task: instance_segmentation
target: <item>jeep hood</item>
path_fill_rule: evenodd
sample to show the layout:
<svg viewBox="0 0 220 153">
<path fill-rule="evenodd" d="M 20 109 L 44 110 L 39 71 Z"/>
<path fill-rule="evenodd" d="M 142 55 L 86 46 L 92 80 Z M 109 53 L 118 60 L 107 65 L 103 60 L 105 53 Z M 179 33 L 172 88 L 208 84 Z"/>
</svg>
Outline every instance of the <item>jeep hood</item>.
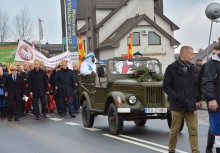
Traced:
<svg viewBox="0 0 220 153">
<path fill-rule="evenodd" d="M 119 85 L 135 85 L 150 86 L 162 86 L 162 82 L 156 82 L 152 81 L 146 82 L 139 82 L 135 79 L 117 79 L 119 80 L 115 80 L 114 83 L 114 84 Z"/>
</svg>

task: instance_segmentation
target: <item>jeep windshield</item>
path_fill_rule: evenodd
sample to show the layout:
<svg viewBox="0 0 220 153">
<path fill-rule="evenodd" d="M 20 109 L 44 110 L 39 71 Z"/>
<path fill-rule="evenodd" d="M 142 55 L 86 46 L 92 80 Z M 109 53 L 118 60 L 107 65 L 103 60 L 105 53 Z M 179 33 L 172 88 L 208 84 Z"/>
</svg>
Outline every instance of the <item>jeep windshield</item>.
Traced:
<svg viewBox="0 0 220 153">
<path fill-rule="evenodd" d="M 160 69 L 158 61 L 153 59 L 143 58 L 138 58 L 128 59 L 122 58 L 119 60 L 113 60 L 115 59 L 110 60 L 108 65 L 109 67 L 109 73 L 112 74 L 134 74 L 136 69 L 137 70 L 140 67 L 146 67 L 150 72 L 159 73 L 160 73 Z"/>
</svg>

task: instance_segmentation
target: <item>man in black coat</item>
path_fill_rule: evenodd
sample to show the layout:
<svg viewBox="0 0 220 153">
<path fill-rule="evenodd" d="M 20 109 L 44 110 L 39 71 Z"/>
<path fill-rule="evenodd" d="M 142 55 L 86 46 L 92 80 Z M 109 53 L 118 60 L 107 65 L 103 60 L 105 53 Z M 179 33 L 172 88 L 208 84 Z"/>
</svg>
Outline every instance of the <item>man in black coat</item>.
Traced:
<svg viewBox="0 0 220 153">
<path fill-rule="evenodd" d="M 78 64 L 77 63 L 73 63 L 73 75 L 76 88 L 76 93 L 74 93 L 74 105 L 76 113 L 79 113 L 80 104 L 79 103 L 79 84 L 80 80 L 79 75 Z"/>
<path fill-rule="evenodd" d="M 49 82 L 52 86 L 53 91 L 54 95 L 54 99 L 56 106 L 58 114 L 60 114 L 60 98 L 58 88 L 55 81 L 55 77 L 58 70 L 59 71 L 61 68 L 62 64 L 60 63 L 58 63 L 54 70 L 53 70 L 49 80 Z"/>
<path fill-rule="evenodd" d="M 217 113 L 220 112 L 219 106 L 220 106 L 220 64 L 220 45 L 218 45 L 213 47 L 213 52 L 217 53 L 211 57 L 213 58 L 208 62 L 207 62 L 204 73 L 202 79 L 202 92 L 208 104 L 208 108 L 209 112 L 211 112 L 215 114 L 219 114 Z M 218 133 L 215 137 L 215 141 L 216 151 L 218 153 L 220 153 L 220 137 Z M 212 119 L 210 115 L 209 119 L 213 121 L 209 123 L 219 123 L 219 118 L 218 118 L 215 120 Z M 211 124 L 210 126 L 211 130 L 211 134 L 215 134 L 216 133 L 212 133 L 213 125 Z M 220 129 L 220 123 L 215 125 L 219 125 L 219 126 L 214 128 L 219 129 Z"/>
<path fill-rule="evenodd" d="M 189 134 L 189 139 L 191 147 L 191 153 L 199 153 L 198 140 L 198 117 L 196 107 L 201 107 L 202 102 L 198 102 L 197 86 L 196 82 L 194 66 L 190 63 L 194 57 L 194 52 L 191 46 L 183 46 L 180 51 L 180 57 L 173 63 L 168 66 L 165 72 L 164 77 L 163 88 L 165 92 L 170 98 L 170 106 L 172 118 L 172 123 L 169 135 L 169 153 L 174 153 L 176 148 L 177 139 L 179 132 L 180 127 L 183 117 L 187 123 Z"/>
<path fill-rule="evenodd" d="M 55 81 L 59 91 L 59 95 L 61 99 L 60 104 L 60 116 L 63 117 L 64 117 L 65 111 L 65 98 L 67 98 L 68 106 L 69 106 L 69 110 L 71 117 L 71 118 L 75 117 L 73 101 L 72 102 L 73 93 L 76 92 L 76 89 L 74 80 L 73 75 L 73 71 L 69 69 L 67 65 L 68 61 L 63 60 L 62 62 L 62 66 L 61 70 L 57 71 L 55 78 Z"/>
<path fill-rule="evenodd" d="M 19 75 L 17 75 L 17 67 L 16 65 L 12 65 L 11 70 L 12 73 L 6 77 L 5 84 L 4 83 L 4 88 L 5 96 L 9 97 L 8 98 L 8 102 L 9 104 L 7 113 L 8 119 L 8 121 L 11 121 L 14 116 L 14 118 L 15 121 L 19 121 L 20 112 L 21 108 L 21 103 L 23 96 L 24 98 L 25 92 L 25 86 L 24 79 Z"/>
<path fill-rule="evenodd" d="M 7 104 L 6 104 L 4 92 L 4 85 L 6 77 L 3 73 L 3 70 L 1 66 L 0 69 L 0 104 L 1 116 L 3 119 L 6 115 Z"/>
<path fill-rule="evenodd" d="M 39 100 L 40 99 L 42 106 L 42 113 L 45 119 L 46 118 L 47 118 L 45 107 L 46 107 L 46 94 L 48 86 L 47 77 L 47 76 L 46 72 L 44 70 L 40 69 L 40 61 L 36 59 L 35 61 L 34 59 L 34 69 L 29 72 L 28 76 L 29 88 L 30 96 L 34 97 L 33 98 L 33 105 L 35 117 L 36 120 L 39 120 L 40 112 L 39 113 L 39 108 L 38 104 Z"/>
</svg>

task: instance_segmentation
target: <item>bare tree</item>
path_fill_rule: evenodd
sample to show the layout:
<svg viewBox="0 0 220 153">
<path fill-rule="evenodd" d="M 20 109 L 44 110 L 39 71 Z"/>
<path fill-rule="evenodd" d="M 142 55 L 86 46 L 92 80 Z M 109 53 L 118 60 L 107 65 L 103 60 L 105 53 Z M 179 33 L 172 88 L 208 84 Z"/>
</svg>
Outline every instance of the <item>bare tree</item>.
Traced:
<svg viewBox="0 0 220 153">
<path fill-rule="evenodd" d="M 26 8 L 25 8 L 17 15 L 16 16 L 14 20 L 14 27 L 15 39 L 21 39 L 29 41 L 33 39 L 33 28 L 32 30 L 33 24 L 33 20 L 32 22 L 30 14 Z"/>
<path fill-rule="evenodd" d="M 9 17 L 7 13 L 6 12 L 2 12 L 0 9 L 0 42 L 4 42 L 8 40 L 9 38 L 9 34 L 10 36 L 9 31 L 10 31 L 9 28 L 10 30 L 9 23 Z"/>
</svg>

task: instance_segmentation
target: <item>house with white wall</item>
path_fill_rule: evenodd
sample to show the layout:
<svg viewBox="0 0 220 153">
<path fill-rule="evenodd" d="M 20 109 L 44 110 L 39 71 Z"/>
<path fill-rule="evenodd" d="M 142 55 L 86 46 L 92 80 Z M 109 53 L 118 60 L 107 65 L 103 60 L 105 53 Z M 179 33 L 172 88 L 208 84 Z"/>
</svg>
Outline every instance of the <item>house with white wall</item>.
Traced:
<svg viewBox="0 0 220 153">
<path fill-rule="evenodd" d="M 113 57 L 117 57 L 126 55 L 128 51 L 128 38 L 131 32 L 132 36 L 133 51 L 134 53 L 138 51 L 145 56 L 156 58 L 160 60 L 162 64 L 162 71 L 164 72 L 166 67 L 175 60 L 174 52 L 174 48 L 180 44 L 174 37 L 174 31 L 179 29 L 179 27 L 166 17 L 163 12 L 163 0 L 78 0 L 77 17 L 77 30 L 81 34 L 84 41 L 85 49 L 88 52 L 95 52 L 97 58 L 102 60 L 107 59 Z"/>
</svg>

